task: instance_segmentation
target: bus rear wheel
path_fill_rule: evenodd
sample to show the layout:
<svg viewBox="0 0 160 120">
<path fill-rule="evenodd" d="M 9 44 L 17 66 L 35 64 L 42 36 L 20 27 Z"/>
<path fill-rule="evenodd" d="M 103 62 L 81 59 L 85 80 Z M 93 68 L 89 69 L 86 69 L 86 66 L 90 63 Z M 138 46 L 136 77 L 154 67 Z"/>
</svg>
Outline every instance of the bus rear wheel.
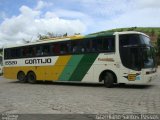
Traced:
<svg viewBox="0 0 160 120">
<path fill-rule="evenodd" d="M 20 71 L 19 73 L 18 71 L 17 78 L 21 83 L 25 83 L 26 81 L 26 77 L 24 72 Z"/>
<path fill-rule="evenodd" d="M 105 87 L 109 88 L 113 87 L 114 83 L 114 77 L 112 73 L 108 72 L 106 72 L 104 76 L 104 83 Z"/>
<path fill-rule="evenodd" d="M 27 74 L 27 78 L 28 82 L 32 84 L 36 83 L 36 76 L 34 72 L 30 72 Z"/>
</svg>

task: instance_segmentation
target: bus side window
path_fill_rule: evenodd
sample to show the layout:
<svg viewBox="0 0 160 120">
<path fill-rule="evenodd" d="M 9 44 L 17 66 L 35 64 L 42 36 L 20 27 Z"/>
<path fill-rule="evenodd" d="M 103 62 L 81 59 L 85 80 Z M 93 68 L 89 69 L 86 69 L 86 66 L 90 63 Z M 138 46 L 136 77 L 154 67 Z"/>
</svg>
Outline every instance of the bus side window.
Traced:
<svg viewBox="0 0 160 120">
<path fill-rule="evenodd" d="M 22 57 L 26 57 L 27 55 L 27 48 L 23 48 L 22 51 Z"/>
<path fill-rule="evenodd" d="M 32 57 L 33 55 L 33 48 L 32 47 L 28 47 L 26 48 L 27 50 L 26 56 L 28 57 Z"/>
<path fill-rule="evenodd" d="M 92 49 L 95 49 L 96 52 L 101 52 L 103 49 L 102 39 L 98 38 L 94 39 L 93 42 Z"/>
<path fill-rule="evenodd" d="M 81 45 L 80 50 L 81 48 L 81 53 L 84 53 L 86 50 L 86 42 L 83 40 L 79 41 L 82 43 L 80 43 Z"/>
<path fill-rule="evenodd" d="M 69 54 L 70 53 L 72 52 L 72 48 L 71 43 L 72 42 L 68 41 L 66 46 Z"/>
<path fill-rule="evenodd" d="M 36 48 L 36 56 L 41 56 L 41 52 L 42 54 L 41 49 L 38 45 Z"/>
<path fill-rule="evenodd" d="M 103 51 L 109 51 L 110 47 L 108 41 L 108 39 L 106 38 L 102 38 L 102 42 L 103 46 L 102 44 L 103 48 Z"/>
<path fill-rule="evenodd" d="M 53 54 L 58 55 L 60 54 L 60 45 L 57 43 L 55 43 L 53 49 Z"/>
<path fill-rule="evenodd" d="M 84 52 L 90 53 L 91 52 L 95 52 L 95 46 L 93 46 L 93 40 L 91 39 L 86 39 L 88 40 L 84 40 L 83 45 L 83 47 L 85 51 Z"/>
<path fill-rule="evenodd" d="M 29 57 L 34 57 L 36 54 L 35 48 L 34 47 L 30 47 L 28 48 L 29 50 L 29 54 L 28 52 Z"/>
<path fill-rule="evenodd" d="M 60 49 L 60 54 L 67 54 L 68 53 L 68 49 L 67 44 L 66 42 L 62 43 L 61 42 Z"/>
<path fill-rule="evenodd" d="M 55 48 L 54 44 L 51 44 L 50 47 L 51 55 L 55 55 L 54 50 L 54 46 Z"/>
<path fill-rule="evenodd" d="M 50 46 L 49 45 L 45 45 L 43 46 L 42 47 L 42 55 L 45 56 L 50 54 Z"/>
<path fill-rule="evenodd" d="M 17 48 L 12 48 L 11 51 L 11 58 L 14 59 L 21 57 L 20 56 L 20 50 Z"/>
<path fill-rule="evenodd" d="M 78 53 L 79 54 L 84 53 L 86 49 L 85 45 L 86 43 L 82 40 L 75 40 L 77 41 L 73 41 L 72 44 L 73 47 L 72 50 L 73 53 Z"/>
<path fill-rule="evenodd" d="M 111 39 L 108 39 L 109 50 L 111 51 L 115 51 L 115 39 L 113 38 L 109 38 Z"/>
<path fill-rule="evenodd" d="M 77 53 L 77 48 L 78 50 L 77 45 L 77 41 L 72 41 L 71 46 L 72 44 L 72 53 Z"/>
<path fill-rule="evenodd" d="M 6 59 L 9 59 L 11 56 L 11 52 L 10 51 L 12 50 L 8 49 L 5 49 L 4 53 L 5 51 L 5 54 L 4 58 Z"/>
<path fill-rule="evenodd" d="M 31 57 L 32 55 L 32 51 L 31 47 L 24 47 L 22 51 L 22 57 L 25 57 L 23 58 L 27 57 Z"/>
</svg>

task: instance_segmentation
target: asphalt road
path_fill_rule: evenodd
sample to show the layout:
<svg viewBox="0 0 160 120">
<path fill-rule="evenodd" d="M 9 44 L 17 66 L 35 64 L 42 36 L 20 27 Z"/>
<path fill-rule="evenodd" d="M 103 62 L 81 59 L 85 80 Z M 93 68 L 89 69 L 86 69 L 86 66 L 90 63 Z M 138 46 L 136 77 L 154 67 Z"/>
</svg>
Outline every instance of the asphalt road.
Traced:
<svg viewBox="0 0 160 120">
<path fill-rule="evenodd" d="M 2 77 L 0 77 L 0 113 L 4 113 L 35 114 L 78 114 L 100 114 L 98 113 L 105 114 L 123 113 L 128 114 L 160 114 L 160 71 L 158 71 L 158 77 L 148 85 L 132 85 L 120 86 L 118 85 L 113 88 L 106 88 L 101 84 L 74 84 L 68 83 L 70 84 L 64 83 L 43 83 L 43 82 L 36 84 L 20 83 L 14 80 L 5 79 Z"/>
</svg>

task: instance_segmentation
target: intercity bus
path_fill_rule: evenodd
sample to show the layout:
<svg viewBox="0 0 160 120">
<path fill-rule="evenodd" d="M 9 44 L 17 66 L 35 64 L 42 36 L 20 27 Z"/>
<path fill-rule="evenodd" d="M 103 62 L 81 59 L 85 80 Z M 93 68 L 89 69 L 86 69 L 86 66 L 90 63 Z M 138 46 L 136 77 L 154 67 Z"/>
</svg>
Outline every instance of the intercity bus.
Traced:
<svg viewBox="0 0 160 120">
<path fill-rule="evenodd" d="M 49 81 L 76 82 L 99 83 L 103 83 L 107 87 L 111 87 L 115 84 L 121 84 L 119 83 L 128 84 L 143 84 L 148 83 L 155 78 L 156 74 L 156 65 L 155 58 L 154 49 L 150 42 L 150 38 L 146 34 L 139 32 L 131 31 L 129 32 L 107 32 L 96 34 L 92 34 L 84 36 L 74 36 L 57 39 L 53 38 L 43 41 L 32 43 L 28 43 L 23 45 L 11 46 L 6 46 L 4 49 L 4 77 L 10 79 L 17 79 L 21 82 L 25 82 L 34 83 L 37 81 Z"/>
</svg>

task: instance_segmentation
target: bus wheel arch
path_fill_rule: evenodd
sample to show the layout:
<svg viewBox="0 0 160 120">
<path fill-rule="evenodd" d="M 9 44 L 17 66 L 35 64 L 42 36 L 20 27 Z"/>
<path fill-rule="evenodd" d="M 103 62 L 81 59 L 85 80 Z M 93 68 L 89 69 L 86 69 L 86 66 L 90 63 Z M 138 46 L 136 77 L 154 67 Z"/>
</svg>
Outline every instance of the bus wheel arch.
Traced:
<svg viewBox="0 0 160 120">
<path fill-rule="evenodd" d="M 35 72 L 31 71 L 30 70 L 27 74 L 27 81 L 32 84 L 36 83 L 36 79 L 37 81 L 36 76 Z"/>
<path fill-rule="evenodd" d="M 99 77 L 99 82 L 102 82 L 103 81 L 105 86 L 108 87 L 113 87 L 113 84 L 116 83 L 117 83 L 117 77 L 115 73 L 113 71 L 109 70 L 106 70 L 102 71 Z"/>
<path fill-rule="evenodd" d="M 23 71 L 19 71 L 17 74 L 17 78 L 20 82 L 25 83 L 26 81 L 26 76 L 24 72 Z"/>
</svg>

